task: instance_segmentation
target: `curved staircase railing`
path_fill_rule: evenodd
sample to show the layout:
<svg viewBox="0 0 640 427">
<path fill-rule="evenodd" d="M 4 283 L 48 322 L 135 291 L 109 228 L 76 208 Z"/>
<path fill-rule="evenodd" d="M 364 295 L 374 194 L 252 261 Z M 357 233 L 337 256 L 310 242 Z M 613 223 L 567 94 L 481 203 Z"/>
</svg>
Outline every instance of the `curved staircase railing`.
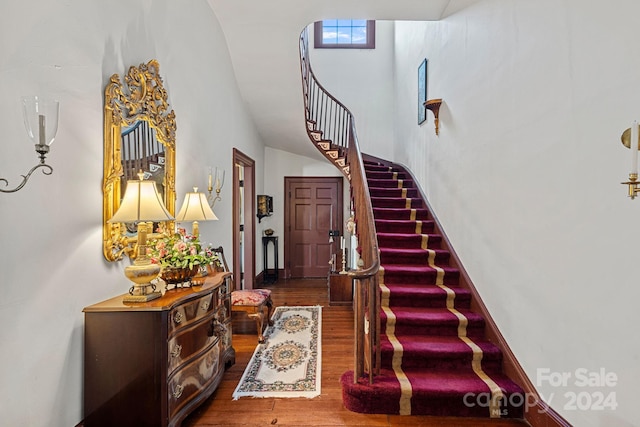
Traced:
<svg viewBox="0 0 640 427">
<path fill-rule="evenodd" d="M 355 303 L 354 318 L 355 345 L 354 356 L 354 381 L 368 373 L 370 384 L 380 365 L 380 296 L 378 290 L 378 272 L 380 265 L 379 252 L 372 207 L 360 149 L 357 138 L 354 119 L 350 111 L 324 88 L 315 77 L 310 64 L 307 28 L 300 35 L 300 53 L 302 84 L 307 134 L 316 147 L 350 180 L 351 192 L 353 200 L 360 257 L 362 261 L 361 268 L 348 272 L 355 284 L 354 299 Z"/>
</svg>

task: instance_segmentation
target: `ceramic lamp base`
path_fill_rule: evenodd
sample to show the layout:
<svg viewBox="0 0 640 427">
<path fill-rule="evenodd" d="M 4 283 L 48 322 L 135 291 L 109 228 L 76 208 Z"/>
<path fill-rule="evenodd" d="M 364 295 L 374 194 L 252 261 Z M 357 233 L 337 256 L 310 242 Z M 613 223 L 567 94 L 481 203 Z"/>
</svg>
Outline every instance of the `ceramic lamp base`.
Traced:
<svg viewBox="0 0 640 427">
<path fill-rule="evenodd" d="M 133 264 L 125 268 L 125 276 L 134 283 L 128 294 L 123 297 L 123 302 L 147 302 L 160 297 L 161 293 L 155 290 L 155 285 L 149 283 L 159 276 L 161 269 L 159 265 L 151 263 L 148 259 L 142 259 L 136 259 Z"/>
</svg>

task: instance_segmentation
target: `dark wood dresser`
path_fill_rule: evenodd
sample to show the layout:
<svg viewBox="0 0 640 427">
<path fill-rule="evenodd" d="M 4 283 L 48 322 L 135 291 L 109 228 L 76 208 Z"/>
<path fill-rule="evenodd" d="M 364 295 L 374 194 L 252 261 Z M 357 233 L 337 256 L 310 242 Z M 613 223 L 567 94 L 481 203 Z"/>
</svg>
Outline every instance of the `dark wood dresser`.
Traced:
<svg viewBox="0 0 640 427">
<path fill-rule="evenodd" d="M 121 295 L 85 308 L 84 379 L 84 427 L 100 426 L 139 427 L 143 426 L 166 427 L 179 426 L 186 416 L 215 391 L 221 380 L 226 368 L 235 362 L 235 353 L 232 344 L 230 293 L 231 289 L 231 273 L 218 272 L 208 276 L 204 285 L 169 290 L 161 298 L 145 303 L 123 304 Z"/>
</svg>

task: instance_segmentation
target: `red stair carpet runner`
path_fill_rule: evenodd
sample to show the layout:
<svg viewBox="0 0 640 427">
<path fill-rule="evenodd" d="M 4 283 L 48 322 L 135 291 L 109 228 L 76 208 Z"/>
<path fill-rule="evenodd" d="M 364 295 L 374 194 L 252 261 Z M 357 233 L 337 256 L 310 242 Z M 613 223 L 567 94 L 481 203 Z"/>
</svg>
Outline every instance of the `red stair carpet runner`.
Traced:
<svg viewBox="0 0 640 427">
<path fill-rule="evenodd" d="M 441 248 L 442 236 L 435 232 L 434 222 L 409 174 L 397 166 L 392 168 L 365 161 L 365 167 L 372 203 L 381 257 L 381 267 L 378 276 L 381 295 L 381 373 L 370 386 L 367 378 L 353 384 L 353 371 L 346 372 L 341 378 L 344 406 L 351 411 L 363 413 L 468 417 L 523 418 L 524 391 L 503 374 L 501 350 L 485 339 L 483 317 L 470 309 L 471 295 L 469 291 L 458 286 L 459 270 L 449 266 L 449 252 Z"/>
</svg>

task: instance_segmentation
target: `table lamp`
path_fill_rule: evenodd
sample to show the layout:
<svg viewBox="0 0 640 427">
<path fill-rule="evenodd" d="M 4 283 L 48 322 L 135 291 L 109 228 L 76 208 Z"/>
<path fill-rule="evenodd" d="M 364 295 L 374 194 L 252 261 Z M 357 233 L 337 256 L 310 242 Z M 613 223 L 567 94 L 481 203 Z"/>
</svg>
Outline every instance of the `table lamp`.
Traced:
<svg viewBox="0 0 640 427">
<path fill-rule="evenodd" d="M 174 220 L 171 214 L 167 211 L 157 190 L 155 182 L 142 179 L 144 175 L 141 170 L 138 174 L 140 180 L 131 180 L 127 181 L 126 191 L 120 207 L 108 222 L 113 223 L 137 223 L 137 239 L 135 260 L 132 265 L 125 267 L 125 276 L 134 283 L 129 291 L 129 295 L 124 295 L 123 302 L 146 302 L 160 297 L 161 293 L 155 289 L 155 284 L 149 283 L 158 276 L 161 270 L 160 265 L 151 263 L 150 259 L 147 255 L 147 237 L 153 222 Z"/>
<path fill-rule="evenodd" d="M 192 228 L 192 235 L 198 238 L 199 232 L 198 221 L 215 220 L 219 220 L 209 205 L 205 194 L 197 191 L 199 187 L 193 187 L 194 191 L 186 194 L 181 208 L 175 218 L 177 222 L 193 221 Z"/>
</svg>

